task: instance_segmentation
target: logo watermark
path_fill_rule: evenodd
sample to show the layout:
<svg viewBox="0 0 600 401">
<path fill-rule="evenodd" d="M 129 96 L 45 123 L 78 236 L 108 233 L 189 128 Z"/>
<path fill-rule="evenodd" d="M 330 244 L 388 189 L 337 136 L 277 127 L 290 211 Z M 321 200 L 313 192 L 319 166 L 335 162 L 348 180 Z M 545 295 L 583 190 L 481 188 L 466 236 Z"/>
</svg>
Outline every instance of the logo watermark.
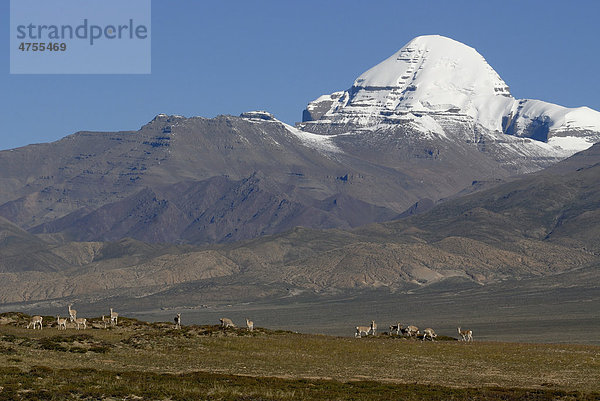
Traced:
<svg viewBox="0 0 600 401">
<path fill-rule="evenodd" d="M 11 0 L 10 9 L 10 74 L 149 74 L 151 70 L 151 0 Z"/>
</svg>

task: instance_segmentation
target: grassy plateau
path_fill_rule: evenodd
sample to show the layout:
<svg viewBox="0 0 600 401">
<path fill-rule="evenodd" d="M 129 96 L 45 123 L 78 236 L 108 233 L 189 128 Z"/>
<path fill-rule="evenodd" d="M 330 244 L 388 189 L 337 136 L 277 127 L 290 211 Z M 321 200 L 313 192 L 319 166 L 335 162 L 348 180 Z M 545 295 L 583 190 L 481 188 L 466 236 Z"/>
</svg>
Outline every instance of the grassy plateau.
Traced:
<svg viewBox="0 0 600 401">
<path fill-rule="evenodd" d="M 217 326 L 184 326 L 177 331 L 172 323 L 151 323 L 125 318 L 119 320 L 118 326 L 105 328 L 99 319 L 93 319 L 87 330 L 77 330 L 70 324 L 66 330 L 58 330 L 53 317 L 45 317 L 43 330 L 26 329 L 30 316 L 19 313 L 0 314 L 0 400 L 72 399 L 83 400 L 117 399 L 198 400 L 466 400 L 600 400 L 600 347 L 591 345 L 537 344 L 493 342 L 461 342 L 449 337 L 442 337 L 433 342 L 402 338 L 382 334 L 375 337 L 356 338 L 301 334 L 257 328 L 252 333 L 243 328 L 221 328 Z"/>
</svg>

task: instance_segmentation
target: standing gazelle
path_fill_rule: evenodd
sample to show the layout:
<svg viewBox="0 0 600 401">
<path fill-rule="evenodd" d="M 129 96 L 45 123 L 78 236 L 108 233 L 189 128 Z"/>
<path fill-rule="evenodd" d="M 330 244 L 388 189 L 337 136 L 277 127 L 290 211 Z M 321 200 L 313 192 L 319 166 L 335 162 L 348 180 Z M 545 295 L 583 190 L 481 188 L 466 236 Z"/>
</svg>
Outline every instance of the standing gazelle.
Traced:
<svg viewBox="0 0 600 401">
<path fill-rule="evenodd" d="M 355 327 L 356 331 L 355 333 L 355 337 L 361 338 L 363 334 L 366 336 L 371 335 L 375 336 L 377 326 L 375 322 L 373 321 L 372 321 L 370 326 L 357 326 Z"/>
<path fill-rule="evenodd" d="M 118 313 L 113 311 L 113 308 L 110 308 L 110 321 L 112 326 L 113 324 L 116 326 L 118 322 Z"/>
<path fill-rule="evenodd" d="M 175 329 L 181 329 L 181 313 L 177 313 L 177 314 L 174 318 L 175 325 Z"/>
<path fill-rule="evenodd" d="M 65 318 L 60 318 L 60 317 L 58 314 L 57 317 L 58 330 L 61 330 L 61 326 L 62 328 L 62 329 L 66 330 L 67 319 Z"/>
<path fill-rule="evenodd" d="M 33 324 L 33 328 L 35 331 L 36 325 L 40 324 L 39 325 L 40 331 L 42 328 L 43 317 L 37 315 L 32 317 L 28 325 L 27 324 L 27 329 L 29 329 Z"/>
<path fill-rule="evenodd" d="M 76 310 L 71 308 L 72 306 L 72 304 L 70 304 L 68 305 L 69 317 L 70 321 L 73 322 L 76 320 L 77 316 L 77 312 Z"/>
<path fill-rule="evenodd" d="M 395 324 L 397 325 L 391 325 L 389 326 L 390 334 L 391 335 L 394 333 L 399 336 L 401 332 L 403 327 L 402 326 L 400 323 Z"/>
<path fill-rule="evenodd" d="M 81 325 L 82 325 L 84 330 L 87 328 L 87 319 L 85 318 L 77 318 L 76 317 L 75 322 L 77 326 L 77 330 L 79 330 Z"/>
<path fill-rule="evenodd" d="M 248 331 L 253 331 L 253 325 L 254 325 L 253 321 L 252 321 L 247 318 L 246 319 L 246 323 Z"/>
<path fill-rule="evenodd" d="M 473 341 L 472 334 L 472 330 L 466 330 L 462 331 L 460 326 L 459 328 L 458 326 L 458 332 L 461 337 L 461 340 L 464 341 Z"/>
</svg>

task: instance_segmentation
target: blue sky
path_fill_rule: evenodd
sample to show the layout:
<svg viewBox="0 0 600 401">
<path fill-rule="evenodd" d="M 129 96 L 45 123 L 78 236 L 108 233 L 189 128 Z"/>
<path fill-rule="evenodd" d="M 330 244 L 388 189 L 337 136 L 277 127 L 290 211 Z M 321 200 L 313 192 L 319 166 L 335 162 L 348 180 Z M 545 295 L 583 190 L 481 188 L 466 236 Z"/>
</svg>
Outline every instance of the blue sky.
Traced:
<svg viewBox="0 0 600 401">
<path fill-rule="evenodd" d="M 3 0 L 0 4 L 0 21 L 4 38 L 0 42 L 0 110 L 2 121 L 0 149 L 7 149 L 34 143 L 54 141 L 79 130 L 105 131 L 137 129 L 159 113 L 211 117 L 221 114 L 237 115 L 246 110 L 266 109 L 288 123 L 299 121 L 306 103 L 323 94 L 349 88 L 355 78 L 367 69 L 388 57 L 414 37 L 425 34 L 439 34 L 453 38 L 477 49 L 508 84 L 516 98 L 535 98 L 571 107 L 586 105 L 600 111 L 600 23 L 600 2 L 595 0 L 570 2 L 525 0 L 421 1 L 236 1 L 220 2 L 152 0 L 152 73 L 148 75 L 9 75 L 9 1 Z"/>
</svg>

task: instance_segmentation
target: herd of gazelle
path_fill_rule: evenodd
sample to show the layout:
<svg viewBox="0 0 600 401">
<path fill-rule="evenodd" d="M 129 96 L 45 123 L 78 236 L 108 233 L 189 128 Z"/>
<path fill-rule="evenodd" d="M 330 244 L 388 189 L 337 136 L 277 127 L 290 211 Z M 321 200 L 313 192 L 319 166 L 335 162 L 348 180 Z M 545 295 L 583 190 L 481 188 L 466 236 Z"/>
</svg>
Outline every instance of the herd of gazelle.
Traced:
<svg viewBox="0 0 600 401">
<path fill-rule="evenodd" d="M 389 334 L 392 335 L 394 334 L 398 336 L 416 337 L 421 334 L 419 328 L 413 325 L 405 327 L 399 323 L 389 326 Z M 373 320 L 369 326 L 355 326 L 355 337 L 361 338 L 363 336 L 376 336 L 377 324 Z M 461 326 L 457 328 L 462 341 L 473 341 L 472 330 L 461 330 Z M 432 341 L 438 336 L 432 328 L 426 328 L 423 332 L 422 340 L 424 341 L 428 339 Z"/>
<path fill-rule="evenodd" d="M 402 335 L 410 337 L 416 337 L 421 334 L 419 328 L 413 325 L 405 327 L 399 323 L 389 326 L 389 334 Z M 355 337 L 361 338 L 363 336 L 376 336 L 377 325 L 373 319 L 369 326 L 356 326 Z M 85 330 L 87 327 L 87 319 L 83 318 L 77 318 L 77 311 L 71 308 L 72 304 L 68 306 L 70 322 L 74 322 L 78 331 L 82 325 Z M 116 326 L 118 322 L 118 313 L 114 312 L 113 308 L 110 308 L 110 318 L 105 318 L 104 314 L 101 319 L 104 324 L 105 329 L 108 322 L 112 326 Z M 31 326 L 35 331 L 37 325 L 41 331 L 43 319 L 42 316 L 37 315 L 32 317 L 27 326 L 28 330 Z M 473 341 L 472 330 L 462 330 L 458 326 L 458 333 L 463 341 Z M 432 328 L 426 328 L 423 332 L 422 340 L 424 341 L 429 338 L 432 342 L 438 336 Z M 220 324 L 223 328 L 236 327 L 231 319 L 223 317 L 219 319 Z M 59 330 L 63 329 L 66 330 L 67 318 L 61 318 L 57 314 L 57 324 Z M 175 329 L 181 329 L 181 313 L 178 313 L 174 318 L 175 325 Z M 246 326 L 249 332 L 254 330 L 254 322 L 246 318 Z"/>
<path fill-rule="evenodd" d="M 77 311 L 74 309 L 72 309 L 72 304 L 68 305 L 69 318 L 61 318 L 60 315 L 56 315 L 56 319 L 58 330 L 66 330 L 67 326 L 67 320 L 75 324 L 78 331 L 82 326 L 85 331 L 87 327 L 88 322 L 86 318 L 77 318 Z M 113 308 L 110 308 L 110 319 L 105 319 L 104 314 L 101 319 L 104 324 L 104 328 L 106 328 L 109 321 L 111 326 L 117 325 L 118 313 L 113 311 Z M 37 315 L 32 317 L 27 327 L 29 329 L 30 327 L 35 330 L 38 325 L 41 331 L 43 324 L 43 320 L 42 316 Z"/>
<path fill-rule="evenodd" d="M 223 317 L 219 319 L 221 327 L 226 328 L 232 327 L 236 327 L 236 326 L 231 319 Z M 248 331 L 253 331 L 254 327 L 254 322 L 246 318 L 246 327 Z"/>
<path fill-rule="evenodd" d="M 83 318 L 77 318 L 77 311 L 72 308 L 72 304 L 68 305 L 69 321 L 75 323 L 78 331 L 82 325 L 85 330 L 87 327 L 87 319 Z M 102 315 L 101 320 L 104 325 L 106 329 L 109 322 L 111 326 L 116 326 L 118 323 L 118 318 L 119 314 L 110 307 L 110 318 Z M 37 315 L 32 317 L 26 329 L 32 328 L 36 329 L 37 325 L 41 331 L 43 322 L 42 316 Z M 221 326 L 225 328 L 232 327 L 237 327 L 230 318 L 221 318 L 220 320 Z M 63 329 L 66 330 L 67 326 L 67 318 L 62 318 L 57 314 L 57 324 L 59 330 Z M 175 329 L 181 329 L 181 313 L 179 313 L 174 317 Z M 254 322 L 246 318 L 246 324 L 248 331 L 253 331 L 254 327 Z"/>
</svg>

